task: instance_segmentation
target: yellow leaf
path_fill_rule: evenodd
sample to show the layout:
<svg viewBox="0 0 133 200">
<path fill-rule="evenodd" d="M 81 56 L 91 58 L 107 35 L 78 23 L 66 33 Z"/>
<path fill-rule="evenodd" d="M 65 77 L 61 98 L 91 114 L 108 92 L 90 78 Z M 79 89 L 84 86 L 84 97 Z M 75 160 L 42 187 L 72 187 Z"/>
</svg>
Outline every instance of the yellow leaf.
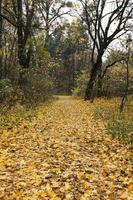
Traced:
<svg viewBox="0 0 133 200">
<path fill-rule="evenodd" d="M 81 172 L 80 172 L 78 173 L 77 174 L 78 178 L 81 179 L 85 176 L 85 174 Z"/>
<path fill-rule="evenodd" d="M 128 186 L 129 191 L 133 191 L 133 183 L 130 183 Z"/>
</svg>

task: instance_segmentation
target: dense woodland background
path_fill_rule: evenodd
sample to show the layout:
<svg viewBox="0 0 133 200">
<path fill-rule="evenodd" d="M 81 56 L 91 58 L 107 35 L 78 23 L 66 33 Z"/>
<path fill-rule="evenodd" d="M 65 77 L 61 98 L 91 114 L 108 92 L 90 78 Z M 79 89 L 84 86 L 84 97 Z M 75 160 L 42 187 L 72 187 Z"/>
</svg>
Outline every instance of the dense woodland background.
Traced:
<svg viewBox="0 0 133 200">
<path fill-rule="evenodd" d="M 7 102 L 11 105 L 18 101 L 22 102 L 41 101 L 53 94 L 60 94 L 85 96 L 88 81 L 93 78 L 93 85 L 90 89 L 91 93 L 88 99 L 92 99 L 96 96 L 105 96 L 109 98 L 115 96 L 123 96 L 128 90 L 128 94 L 132 94 L 133 58 L 132 25 L 132 3 L 130 0 L 124 1 L 116 1 L 112 4 L 114 8 L 112 12 L 104 15 L 104 11 L 109 2 L 107 1 L 92 1 L 90 4 L 89 1 L 80 0 L 76 2 L 72 1 L 37 0 L 1 0 L 0 3 L 0 101 L 5 103 Z M 113 47 L 108 45 L 118 38 L 120 45 L 116 45 L 117 41 Z M 105 17 L 108 22 L 104 28 L 102 21 Z M 110 28 L 113 24 L 115 31 L 111 32 Z M 94 65 L 98 66 L 96 70 Z M 96 71 L 94 76 L 93 71 Z"/>
</svg>

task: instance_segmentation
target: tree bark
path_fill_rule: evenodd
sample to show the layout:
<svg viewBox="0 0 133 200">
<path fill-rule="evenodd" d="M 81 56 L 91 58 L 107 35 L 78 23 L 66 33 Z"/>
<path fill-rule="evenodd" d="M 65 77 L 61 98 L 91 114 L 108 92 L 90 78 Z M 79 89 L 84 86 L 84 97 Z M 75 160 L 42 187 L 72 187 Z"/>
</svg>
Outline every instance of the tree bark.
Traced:
<svg viewBox="0 0 133 200">
<path fill-rule="evenodd" d="M 3 18 L 2 18 L 0 14 L 0 79 L 2 78 L 3 65 L 2 56 L 3 58 L 2 51 L 2 41 L 3 27 Z M 0 13 L 1 15 L 2 9 L 2 0 L 0 0 Z"/>
<path fill-rule="evenodd" d="M 85 100 L 91 100 L 92 102 L 93 98 L 94 92 L 94 87 L 96 79 L 100 70 L 101 70 L 102 64 L 102 58 L 103 57 L 99 56 L 96 61 L 92 66 L 91 74 L 90 75 L 90 79 L 87 85 L 87 87 L 85 93 Z"/>
<path fill-rule="evenodd" d="M 97 97 L 102 97 L 103 95 L 103 79 L 101 74 L 102 72 L 101 69 L 98 75 L 97 86 Z"/>
<path fill-rule="evenodd" d="M 35 7 L 31 8 L 30 13 L 28 9 L 27 13 L 27 17 L 25 26 L 24 27 L 23 18 L 23 4 L 22 0 L 17 0 L 17 28 L 18 46 L 18 57 L 19 63 L 21 67 L 20 77 L 19 80 L 19 84 L 23 85 L 24 84 L 27 82 L 26 77 L 26 72 L 30 65 L 31 56 L 32 52 L 32 45 L 29 46 L 27 50 L 26 51 L 26 47 L 27 41 L 29 36 L 31 36 L 31 27 L 34 14 L 34 8 Z"/>
<path fill-rule="evenodd" d="M 120 112 L 123 112 L 125 104 L 128 98 L 129 90 L 129 67 L 130 53 L 130 43 L 127 45 L 129 45 L 128 49 L 128 53 L 126 63 L 126 83 L 125 92 L 122 98 L 121 104 L 120 107 Z"/>
</svg>

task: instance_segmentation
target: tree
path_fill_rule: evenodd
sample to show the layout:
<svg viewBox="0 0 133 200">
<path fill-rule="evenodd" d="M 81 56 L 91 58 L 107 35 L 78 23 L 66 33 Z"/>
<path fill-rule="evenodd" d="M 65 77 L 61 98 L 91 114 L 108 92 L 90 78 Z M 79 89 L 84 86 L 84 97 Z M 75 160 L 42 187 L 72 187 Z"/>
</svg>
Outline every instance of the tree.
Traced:
<svg viewBox="0 0 133 200">
<path fill-rule="evenodd" d="M 133 4 L 132 0 L 115 0 L 110 2 L 107 0 L 94 0 L 90 2 L 91 1 L 85 0 L 79 0 L 82 6 L 83 11 L 82 15 L 80 14 L 79 14 L 81 18 L 86 26 L 88 33 L 88 34 L 92 41 L 91 66 L 92 65 L 90 77 L 87 87 L 85 95 L 85 100 L 89 100 L 93 99 L 93 95 L 94 85 L 97 77 L 101 72 L 103 62 L 102 59 L 107 49 L 112 42 L 128 32 L 130 30 L 131 26 L 129 22 L 132 15 L 133 8 Z M 114 9 L 108 10 L 109 7 Z M 95 59 L 95 55 L 96 53 L 96 57 Z"/>
<path fill-rule="evenodd" d="M 61 59 L 63 66 L 62 74 L 58 73 L 57 74 L 58 76 L 56 80 L 60 82 L 61 78 L 62 80 L 62 83 L 63 89 L 65 85 L 65 91 L 67 94 L 71 94 L 73 89 L 76 87 L 76 80 L 79 75 L 81 72 L 81 70 L 85 69 L 86 65 L 87 65 L 86 52 L 88 50 L 87 43 L 87 36 L 85 32 L 84 28 L 81 22 L 79 21 L 74 21 L 70 24 L 66 24 L 65 22 L 64 27 L 66 29 L 64 29 L 61 34 L 59 30 L 59 32 L 56 36 L 55 38 L 59 40 L 55 40 L 54 46 L 57 48 L 58 46 L 57 52 L 57 56 Z M 62 36 L 59 39 L 58 35 Z M 52 50 L 54 50 L 54 48 L 52 45 Z"/>
<path fill-rule="evenodd" d="M 31 59 L 32 46 L 28 44 L 27 44 L 30 37 L 32 37 L 36 13 L 35 15 L 36 1 L 37 0 L 31 0 L 33 1 L 27 0 L 23 2 L 22 0 L 13 0 L 10 2 L 7 1 L 5 5 L 4 3 L 1 9 L 3 12 L 0 13 L 1 18 L 5 19 L 9 24 L 13 26 L 16 31 L 17 37 L 17 52 L 18 60 L 22 70 L 21 69 L 20 78 L 20 82 L 23 82 L 23 76 L 24 70 L 29 68 L 30 59 Z"/>
<path fill-rule="evenodd" d="M 67 72 L 67 76 L 69 77 L 69 86 L 68 90 L 70 95 L 72 91 L 76 86 L 76 79 L 79 75 L 81 72 L 81 70 L 85 69 L 87 62 L 87 60 L 85 56 L 87 49 L 88 51 L 87 42 L 87 36 L 85 32 L 84 28 L 81 22 L 79 21 L 75 21 L 70 25 L 69 25 L 65 35 L 63 51 L 62 52 L 62 56 L 63 62 Z"/>
<path fill-rule="evenodd" d="M 60 25 L 53 34 L 49 36 L 49 41 L 47 49 L 50 54 L 56 65 L 54 63 L 54 67 L 51 71 L 52 77 L 54 77 L 55 83 L 55 92 L 60 93 L 67 94 L 71 94 L 73 89 L 76 85 L 76 80 L 79 75 L 81 72 L 81 70 L 85 69 L 86 66 L 88 61 L 87 54 L 88 49 L 87 44 L 87 36 L 85 32 L 84 27 L 80 21 L 74 21 L 70 24 L 65 22 Z"/>
<path fill-rule="evenodd" d="M 130 43 L 132 42 L 131 35 L 129 35 L 126 41 L 127 54 L 126 59 L 126 63 L 125 61 L 126 65 L 126 84 L 125 91 L 123 95 L 120 107 L 120 112 L 122 112 L 124 108 L 125 104 L 126 101 L 128 96 L 129 90 L 129 64 L 130 60 L 131 50 Z"/>
<path fill-rule="evenodd" d="M 68 9 L 65 10 L 67 11 L 64 11 L 64 8 L 70 8 L 72 7 L 72 3 L 70 1 L 60 0 L 39 0 L 38 2 L 39 10 L 43 19 L 44 23 L 45 37 L 45 47 L 49 46 L 48 45 L 50 35 L 52 35 L 58 28 L 58 23 L 61 18 L 65 15 L 70 15 L 70 10 Z"/>
<path fill-rule="evenodd" d="M 3 71 L 2 66 L 2 43 L 3 29 L 3 18 L 1 17 L 2 11 L 2 0 L 0 0 L 0 78 L 2 78 L 2 69 Z"/>
<path fill-rule="evenodd" d="M 116 50 L 111 50 L 111 51 L 105 62 L 103 62 L 103 67 L 102 65 L 101 71 L 98 75 L 97 82 L 97 97 L 100 97 L 104 95 L 103 86 L 103 82 L 105 77 L 108 70 L 114 66 L 115 66 L 123 62 L 124 60 L 125 62 L 126 56 L 124 51 Z"/>
</svg>

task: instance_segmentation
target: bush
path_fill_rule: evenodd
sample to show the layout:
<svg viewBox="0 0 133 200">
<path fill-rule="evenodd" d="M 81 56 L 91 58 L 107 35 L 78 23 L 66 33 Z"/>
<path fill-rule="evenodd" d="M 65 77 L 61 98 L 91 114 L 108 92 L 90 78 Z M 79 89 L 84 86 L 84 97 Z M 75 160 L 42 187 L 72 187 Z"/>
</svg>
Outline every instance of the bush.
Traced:
<svg viewBox="0 0 133 200">
<path fill-rule="evenodd" d="M 9 105 L 9 107 L 13 105 L 16 101 L 21 101 L 23 94 L 23 93 L 19 87 L 15 85 L 13 85 L 10 79 L 1 79 L 0 82 L 0 102 L 5 104 Z"/>
<path fill-rule="evenodd" d="M 119 66 L 114 66 L 113 68 L 108 71 L 103 82 L 103 92 L 105 95 L 106 96 L 110 97 L 117 96 L 121 96 L 125 93 L 126 87 L 126 67 L 123 65 L 117 65 Z M 130 66 L 129 83 L 129 93 L 130 95 L 133 91 L 133 71 L 131 67 Z"/>
<path fill-rule="evenodd" d="M 35 79 L 33 82 L 32 79 L 29 79 L 28 83 L 24 89 L 25 99 L 25 101 L 29 101 L 31 104 L 31 102 L 35 102 L 37 103 L 46 99 L 51 96 L 52 84 L 53 86 L 52 80 L 48 77 L 42 77 L 42 78 L 38 80 L 39 79 Z"/>
<path fill-rule="evenodd" d="M 39 43 L 40 44 L 36 44 L 34 53 L 32 55 L 29 68 L 24 68 L 17 63 L 18 62 L 8 63 L 7 69 L 8 68 L 7 72 L 6 77 L 9 77 L 0 80 L 0 101 L 1 103 L 6 104 L 10 106 L 14 105 L 18 101 L 23 104 L 26 103 L 32 104 L 33 103 L 37 104 L 38 103 L 46 99 L 50 96 L 52 92 L 53 84 L 52 78 L 50 74 L 50 71 L 53 65 L 53 60 L 50 56 L 48 52 L 44 49 L 43 45 Z"/>
<path fill-rule="evenodd" d="M 76 82 L 76 86 L 72 92 L 73 95 L 75 96 L 79 96 L 83 97 L 85 94 L 85 92 L 89 77 L 88 79 L 88 73 L 85 69 L 84 71 L 82 71 L 81 75 L 77 78 Z"/>
<path fill-rule="evenodd" d="M 115 98 L 108 100 L 104 99 L 96 100 L 94 103 L 94 117 L 97 119 L 102 119 L 107 129 L 114 139 L 115 138 L 116 138 L 123 142 L 128 143 L 133 143 L 132 139 L 133 137 L 132 133 L 133 127 L 133 121 L 132 110 L 129 106 L 133 103 L 130 99 L 127 103 L 127 105 L 123 113 L 120 113 L 119 110 L 119 105 L 121 100 L 117 98 L 118 99 L 113 99 Z"/>
<path fill-rule="evenodd" d="M 123 65 L 117 65 L 119 66 L 115 66 L 108 70 L 106 75 L 103 80 L 102 89 L 102 96 L 108 97 L 108 98 L 121 96 L 125 93 L 126 87 L 126 67 Z M 76 86 L 73 91 L 73 95 L 76 96 L 84 96 L 86 87 L 89 79 L 89 75 L 88 77 L 89 72 L 86 70 L 84 70 L 77 79 L 76 82 Z M 129 81 L 129 94 L 132 94 L 133 92 L 133 70 L 130 66 Z M 98 81 L 97 79 L 95 84 L 94 91 L 94 96 L 97 96 L 97 81 Z"/>
</svg>

